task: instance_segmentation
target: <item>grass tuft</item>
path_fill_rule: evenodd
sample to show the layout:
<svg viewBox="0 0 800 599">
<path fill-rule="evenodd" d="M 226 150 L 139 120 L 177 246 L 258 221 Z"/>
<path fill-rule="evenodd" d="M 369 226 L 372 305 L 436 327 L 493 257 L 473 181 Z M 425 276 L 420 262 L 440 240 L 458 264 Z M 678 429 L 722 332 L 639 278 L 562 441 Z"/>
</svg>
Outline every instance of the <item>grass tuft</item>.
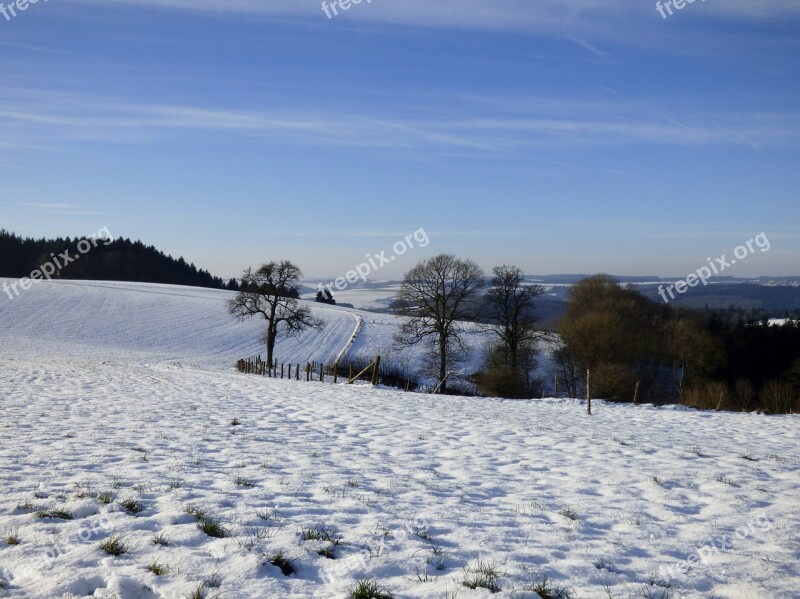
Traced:
<svg viewBox="0 0 800 599">
<path fill-rule="evenodd" d="M 201 521 L 205 519 L 207 513 L 205 509 L 197 506 L 190 505 L 184 508 L 185 513 L 193 517 L 198 521 Z"/>
<path fill-rule="evenodd" d="M 379 586 L 377 582 L 373 580 L 360 580 L 350 592 L 349 599 L 394 599 L 393 593 Z"/>
<path fill-rule="evenodd" d="M 161 564 L 156 560 L 149 565 L 148 564 L 147 570 L 157 576 L 162 576 L 170 573 L 171 569 L 167 566 Z"/>
<path fill-rule="evenodd" d="M 18 529 L 13 529 L 8 531 L 5 535 L 5 541 L 7 545 L 16 545 L 20 544 L 20 540 L 19 536 Z"/>
<path fill-rule="evenodd" d="M 56 509 L 45 511 L 37 511 L 35 515 L 41 519 L 48 518 L 53 519 L 70 520 L 74 519 L 72 513 L 67 510 L 63 508 L 56 508 Z"/>
<path fill-rule="evenodd" d="M 577 512 L 571 508 L 568 507 L 561 510 L 559 514 L 572 521 L 576 521 L 578 518 Z"/>
<path fill-rule="evenodd" d="M 116 534 L 113 534 L 100 544 L 100 548 L 109 555 L 116 556 L 120 556 L 127 553 L 127 546 L 120 535 Z"/>
<path fill-rule="evenodd" d="M 286 557 L 285 551 L 279 551 L 270 558 L 269 563 L 274 566 L 280 569 L 284 576 L 289 576 L 295 573 L 296 569 L 292 560 Z"/>
<path fill-rule="evenodd" d="M 323 541 L 332 543 L 334 547 L 341 543 L 341 536 L 335 536 L 331 531 L 326 528 L 318 525 L 317 527 L 306 529 L 301 532 L 301 541 Z"/>
<path fill-rule="evenodd" d="M 573 599 L 573 594 L 564 587 L 554 587 L 549 579 L 545 574 L 542 579 L 533 583 L 527 590 L 533 591 L 539 595 L 541 599 Z"/>
<path fill-rule="evenodd" d="M 473 590 L 481 588 L 486 589 L 493 593 L 498 593 L 501 589 L 498 583 L 499 579 L 503 574 L 493 564 L 480 560 L 474 565 L 469 565 L 464 568 L 464 576 L 463 586 Z"/>
<path fill-rule="evenodd" d="M 221 525 L 220 521 L 214 518 L 206 517 L 198 521 L 198 528 L 210 537 L 223 539 L 230 536 L 229 531 Z"/>
<path fill-rule="evenodd" d="M 139 514 L 145 510 L 144 504 L 141 501 L 131 498 L 122 501 L 121 504 L 125 510 L 131 514 Z"/>
</svg>

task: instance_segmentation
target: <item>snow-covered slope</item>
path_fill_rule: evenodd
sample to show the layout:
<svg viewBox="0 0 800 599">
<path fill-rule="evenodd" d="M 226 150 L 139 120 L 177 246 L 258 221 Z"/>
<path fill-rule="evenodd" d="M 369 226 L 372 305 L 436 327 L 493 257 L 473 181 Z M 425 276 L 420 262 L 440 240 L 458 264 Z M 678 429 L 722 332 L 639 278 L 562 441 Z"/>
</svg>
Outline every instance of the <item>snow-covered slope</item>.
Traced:
<svg viewBox="0 0 800 599">
<path fill-rule="evenodd" d="M 177 286 L 109 282 L 53 281 L 39 283 L 12 301 L 6 294 L 0 294 L 0 351 L 37 355 L 45 345 L 49 352 L 83 353 L 99 359 L 125 359 L 137 362 L 172 362 L 214 368 L 228 369 L 240 358 L 264 354 L 264 323 L 256 318 L 240 323 L 228 314 L 226 301 L 233 296 L 232 292 Z M 423 372 L 431 360 L 423 347 L 399 348 L 392 341 L 402 322 L 398 317 L 308 302 L 314 314 L 326 323 L 323 331 L 305 331 L 298 338 L 282 337 L 276 345 L 275 356 L 282 363 L 302 364 L 313 361 L 330 364 L 346 355 L 348 360 L 368 362 L 377 355 L 382 355 L 384 363 L 405 368 L 411 373 Z M 470 363 L 455 366 L 456 370 L 472 371 L 478 368 L 486 335 L 476 332 L 466 337 L 473 350 Z"/>
<path fill-rule="evenodd" d="M 220 599 L 347 597 L 359 579 L 374 579 L 398 598 L 489 597 L 489 590 L 463 587 L 479 564 L 495 567 L 500 597 L 535 597 L 530 585 L 546 576 L 582 599 L 615 598 L 795 599 L 800 596 L 799 417 L 712 413 L 597 403 L 592 418 L 576 400 L 511 401 L 416 395 L 358 386 L 274 380 L 230 372 L 231 359 L 258 349 L 260 328 L 228 321 L 221 292 L 152 286 L 56 283 L 0 305 L 0 551 L 0 597 L 142 599 L 190 597 L 197 590 Z M 335 335 L 324 343 L 329 356 L 351 339 L 356 318 L 337 309 L 326 316 Z M 209 537 L 196 523 L 199 512 L 226 530 L 225 538 Z M 99 544 L 118 534 L 127 552 L 115 557 L 102 551 Z M 282 551 L 297 571 L 287 578 L 269 561 Z M 298 353 L 319 343 L 310 339 L 290 342 Z M 364 331 L 385 326 L 364 316 Z M 313 539 L 328 532 L 335 542 Z"/>
<path fill-rule="evenodd" d="M 39 352 L 43 343 L 53 352 L 66 348 L 70 353 L 83 352 L 100 357 L 106 354 L 115 359 L 123 357 L 135 360 L 165 361 L 170 360 L 215 367 L 231 367 L 239 358 L 263 354 L 263 320 L 254 319 L 239 324 L 227 313 L 226 300 L 234 295 L 229 292 L 177 286 L 104 282 L 55 281 L 39 283 L 12 301 L 4 294 L 0 296 L 0 347 L 8 351 Z M 284 338 L 277 343 L 276 354 L 283 362 L 333 361 L 348 341 L 358 322 L 356 315 L 341 311 L 315 308 L 315 313 L 327 323 L 323 333 L 309 331 L 296 338 Z"/>
</svg>

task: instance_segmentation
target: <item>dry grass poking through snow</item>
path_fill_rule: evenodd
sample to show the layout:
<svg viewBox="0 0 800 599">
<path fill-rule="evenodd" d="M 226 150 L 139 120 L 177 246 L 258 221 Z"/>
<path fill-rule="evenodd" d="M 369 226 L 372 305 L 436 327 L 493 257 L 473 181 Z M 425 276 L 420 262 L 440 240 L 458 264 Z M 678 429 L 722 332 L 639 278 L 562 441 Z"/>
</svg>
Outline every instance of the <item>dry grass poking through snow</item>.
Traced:
<svg viewBox="0 0 800 599">
<path fill-rule="evenodd" d="M 54 358 L 45 368 L 40 361 L 5 357 L 0 375 L 0 489 L 4 596 L 178 597 L 429 597 L 534 596 L 559 598 L 616 597 L 742 597 L 770 599 L 800 595 L 798 417 L 772 417 L 609 405 L 599 402 L 591 419 L 577 402 L 558 400 L 527 402 L 430 397 L 353 387 L 286 382 L 181 367 Z"/>
</svg>

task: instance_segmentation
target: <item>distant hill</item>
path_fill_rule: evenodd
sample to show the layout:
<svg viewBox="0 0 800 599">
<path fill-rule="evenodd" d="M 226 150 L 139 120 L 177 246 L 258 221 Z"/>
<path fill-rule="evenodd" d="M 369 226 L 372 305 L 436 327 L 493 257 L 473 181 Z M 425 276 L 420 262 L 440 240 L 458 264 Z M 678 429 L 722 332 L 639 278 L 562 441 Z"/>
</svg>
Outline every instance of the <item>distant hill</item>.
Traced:
<svg viewBox="0 0 800 599">
<path fill-rule="evenodd" d="M 17 278 L 27 277 L 46 263 L 63 263 L 58 257 L 68 250 L 71 258 L 79 255 L 80 259 L 65 265 L 53 278 L 68 279 L 136 282 L 170 284 L 222 289 L 235 285 L 235 280 L 227 285 L 224 281 L 186 261 L 181 257 L 177 259 L 163 253 L 151 245 L 147 246 L 140 241 L 132 241 L 128 239 L 103 240 L 84 253 L 78 251 L 79 238 L 34 239 L 21 237 L 0 229 L 0 277 Z"/>
</svg>

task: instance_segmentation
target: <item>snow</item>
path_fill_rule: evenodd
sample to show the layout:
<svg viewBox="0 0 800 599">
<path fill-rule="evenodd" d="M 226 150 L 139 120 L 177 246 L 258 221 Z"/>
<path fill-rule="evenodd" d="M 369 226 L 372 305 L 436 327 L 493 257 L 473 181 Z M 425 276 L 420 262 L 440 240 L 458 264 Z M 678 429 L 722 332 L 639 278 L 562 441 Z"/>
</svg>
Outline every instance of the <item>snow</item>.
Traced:
<svg viewBox="0 0 800 599">
<path fill-rule="evenodd" d="M 379 388 L 276 380 L 232 372 L 234 359 L 260 351 L 260 323 L 234 323 L 225 311 L 226 292 L 153 285 L 57 282 L 38 285 L 13 301 L 0 298 L 0 533 L 1 597 L 182 598 L 207 581 L 208 596 L 228 599 L 325 597 L 344 598 L 359 579 L 372 578 L 399 597 L 489 597 L 489 591 L 463 588 L 464 568 L 483 561 L 499 568 L 500 597 L 522 597 L 525 586 L 545 575 L 582 598 L 607 597 L 603 585 L 616 597 L 653 596 L 773 599 L 800 597 L 798 417 L 720 413 L 596 402 L 591 418 L 578 400 L 548 399 L 530 402 L 407 394 Z M 310 335 L 282 342 L 281 352 L 295 360 L 334 358 L 348 345 L 360 319 L 364 320 L 351 351 L 371 353 L 392 338 L 392 317 L 339 309 L 317 311 L 329 323 L 324 340 Z M 341 540 L 331 560 L 317 553 L 331 543 L 302 539 L 302 531 L 322 527 Z M 227 538 L 211 538 L 199 529 L 191 509 L 201 509 L 230 532 Z M 98 545 L 113 534 L 121 535 L 128 552 L 113 558 Z M 298 570 L 288 578 L 267 561 L 282 550 Z M 71 521 L 37 517 L 36 512 L 62 508 L 73 514 Z M 121 505 L 127 499 L 140 500 L 145 510 L 133 515 Z M 145 569 L 156 561 L 170 570 L 160 577 Z M 111 493 L 112 503 L 99 501 L 100 493 Z M 666 594 L 637 595 L 642 589 Z M 19 544 L 4 543 L 16 533 Z M 161 534 L 168 545 L 152 543 Z"/>
</svg>

